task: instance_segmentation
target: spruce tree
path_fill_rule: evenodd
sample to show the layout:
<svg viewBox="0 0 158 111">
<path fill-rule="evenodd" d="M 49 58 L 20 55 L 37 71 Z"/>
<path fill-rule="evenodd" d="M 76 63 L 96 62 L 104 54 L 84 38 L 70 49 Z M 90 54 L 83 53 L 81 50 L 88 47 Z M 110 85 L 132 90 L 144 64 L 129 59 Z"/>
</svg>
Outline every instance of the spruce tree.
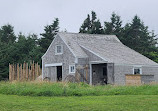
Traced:
<svg viewBox="0 0 158 111">
<path fill-rule="evenodd" d="M 104 33 L 108 35 L 116 35 L 121 41 L 122 39 L 122 31 L 123 27 L 122 29 L 122 23 L 121 19 L 119 15 L 117 15 L 113 12 L 110 19 L 110 22 L 104 22 Z"/>
<path fill-rule="evenodd" d="M 96 14 L 93 10 L 91 13 L 91 18 L 89 14 L 88 14 L 86 19 L 84 21 L 80 28 L 80 29 L 79 33 L 83 33 L 96 34 L 103 34 L 103 28 L 102 27 L 99 19 L 97 19 L 97 15 Z"/>
<path fill-rule="evenodd" d="M 137 15 L 133 18 L 132 23 L 129 23 L 125 25 L 123 33 L 123 42 L 124 44 L 142 54 L 143 54 L 147 53 L 151 51 L 152 47 L 155 47 L 156 43 L 155 36 L 149 32 L 148 27 L 144 25 L 144 21 L 143 23 L 140 18 Z"/>
<path fill-rule="evenodd" d="M 1 42 L 8 43 L 6 44 L 10 43 L 14 43 L 16 39 L 16 37 L 14 33 L 14 27 L 9 24 L 7 25 L 5 25 L 1 27 L 0 32 L 0 36 Z"/>
<path fill-rule="evenodd" d="M 45 53 L 48 48 L 50 44 L 53 40 L 55 36 L 59 30 L 59 20 L 60 19 L 56 18 L 51 25 L 49 25 L 45 26 L 44 30 L 45 32 L 41 34 L 39 34 L 43 37 L 39 40 L 39 44 L 41 48 L 41 52 L 44 53 Z"/>
</svg>

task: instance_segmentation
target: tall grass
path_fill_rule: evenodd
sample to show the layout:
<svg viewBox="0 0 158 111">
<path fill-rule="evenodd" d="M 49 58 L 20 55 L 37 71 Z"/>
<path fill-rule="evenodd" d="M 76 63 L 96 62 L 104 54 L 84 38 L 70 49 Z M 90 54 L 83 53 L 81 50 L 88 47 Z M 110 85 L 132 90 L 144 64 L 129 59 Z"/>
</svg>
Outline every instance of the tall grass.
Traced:
<svg viewBox="0 0 158 111">
<path fill-rule="evenodd" d="M 158 85 L 150 85 L 132 86 L 117 86 L 107 85 L 91 86 L 87 84 L 83 83 L 57 83 L 39 82 L 11 82 L 13 83 L 7 82 L 0 82 L 0 94 L 16 95 L 31 96 L 84 96 L 88 95 L 91 96 L 96 95 L 94 96 L 105 95 L 158 95 Z"/>
</svg>

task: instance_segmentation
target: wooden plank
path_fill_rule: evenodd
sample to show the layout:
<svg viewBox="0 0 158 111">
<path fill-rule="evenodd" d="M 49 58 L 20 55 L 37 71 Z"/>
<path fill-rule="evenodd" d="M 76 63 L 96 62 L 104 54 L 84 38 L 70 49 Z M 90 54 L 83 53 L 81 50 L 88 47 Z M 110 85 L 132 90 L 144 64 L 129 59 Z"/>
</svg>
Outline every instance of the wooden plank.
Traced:
<svg viewBox="0 0 158 111">
<path fill-rule="evenodd" d="M 26 63 L 26 80 L 28 80 L 28 63 Z"/>
<path fill-rule="evenodd" d="M 13 63 L 12 72 L 12 81 L 14 80 L 14 76 L 15 70 L 14 69 L 14 65 Z"/>
<path fill-rule="evenodd" d="M 37 61 L 36 68 L 36 79 L 39 75 L 38 67 L 38 63 Z"/>
<path fill-rule="evenodd" d="M 33 60 L 32 69 L 32 73 L 33 77 L 32 80 L 35 80 L 35 70 L 34 66 L 34 62 Z"/>
<path fill-rule="evenodd" d="M 17 64 L 17 81 L 19 81 L 19 64 Z"/>
<path fill-rule="evenodd" d="M 20 81 L 23 81 L 23 74 L 22 63 L 20 66 L 21 73 L 20 74 Z"/>
<path fill-rule="evenodd" d="M 126 85 L 140 85 L 141 83 L 141 75 L 127 75 L 125 76 L 126 80 Z"/>
</svg>

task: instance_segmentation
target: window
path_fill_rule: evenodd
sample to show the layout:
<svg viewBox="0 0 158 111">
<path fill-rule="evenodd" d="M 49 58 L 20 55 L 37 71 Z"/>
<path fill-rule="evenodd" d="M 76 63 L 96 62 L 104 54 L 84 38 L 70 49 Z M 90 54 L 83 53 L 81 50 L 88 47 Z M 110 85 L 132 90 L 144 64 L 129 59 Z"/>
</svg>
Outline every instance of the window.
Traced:
<svg viewBox="0 0 158 111">
<path fill-rule="evenodd" d="M 140 67 L 134 67 L 133 70 L 133 74 L 142 74 L 142 68 Z"/>
<path fill-rule="evenodd" d="M 75 65 L 70 65 L 69 68 L 69 73 L 75 73 Z"/>
<path fill-rule="evenodd" d="M 55 50 L 56 55 L 64 53 L 63 52 L 63 50 L 61 45 L 57 45 L 56 48 L 56 52 Z"/>
</svg>

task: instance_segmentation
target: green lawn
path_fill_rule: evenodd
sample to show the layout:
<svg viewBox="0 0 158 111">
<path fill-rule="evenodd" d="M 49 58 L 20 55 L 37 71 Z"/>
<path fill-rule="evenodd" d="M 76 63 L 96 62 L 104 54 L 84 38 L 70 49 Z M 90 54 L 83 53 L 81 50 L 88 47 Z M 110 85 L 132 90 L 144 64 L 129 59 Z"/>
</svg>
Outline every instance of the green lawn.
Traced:
<svg viewBox="0 0 158 111">
<path fill-rule="evenodd" d="M 158 109 L 158 95 L 120 95 L 100 96 L 84 96 L 78 97 L 74 96 L 66 97 L 33 97 L 27 96 L 7 95 L 2 95 L 1 93 L 0 98 L 0 111 L 60 111 L 64 110 L 69 111 L 80 111 L 82 110 L 87 111 L 91 111 L 95 110 L 95 111 L 99 110 L 106 111 L 157 111 Z"/>
</svg>

